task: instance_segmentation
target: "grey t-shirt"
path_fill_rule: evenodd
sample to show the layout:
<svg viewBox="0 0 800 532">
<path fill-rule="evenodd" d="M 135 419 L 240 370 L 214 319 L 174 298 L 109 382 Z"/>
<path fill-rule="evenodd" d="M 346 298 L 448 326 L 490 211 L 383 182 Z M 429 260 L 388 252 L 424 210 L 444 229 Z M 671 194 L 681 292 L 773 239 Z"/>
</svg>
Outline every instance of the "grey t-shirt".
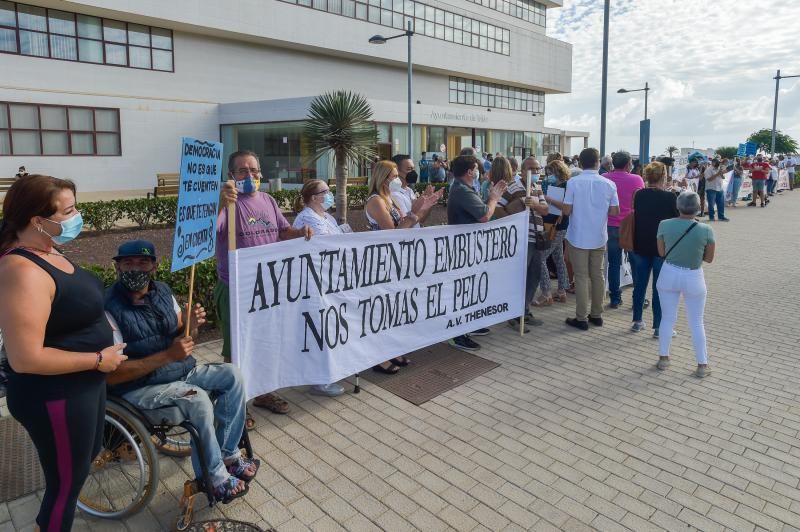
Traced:
<svg viewBox="0 0 800 532">
<path fill-rule="evenodd" d="M 701 268 L 703 258 L 707 244 L 716 242 L 713 231 L 709 225 L 699 222 L 682 240 L 678 241 L 695 221 L 679 218 L 660 221 L 656 237 L 664 242 L 665 252 L 669 251 L 666 261 L 676 266 L 693 269 Z M 670 248 L 677 242 L 679 243 L 670 251 Z"/>
<path fill-rule="evenodd" d="M 450 187 L 447 204 L 448 220 L 448 224 L 454 225 L 478 223 L 480 218 L 486 215 L 488 208 L 479 195 L 471 186 L 464 185 L 459 179 L 453 181 Z"/>
</svg>

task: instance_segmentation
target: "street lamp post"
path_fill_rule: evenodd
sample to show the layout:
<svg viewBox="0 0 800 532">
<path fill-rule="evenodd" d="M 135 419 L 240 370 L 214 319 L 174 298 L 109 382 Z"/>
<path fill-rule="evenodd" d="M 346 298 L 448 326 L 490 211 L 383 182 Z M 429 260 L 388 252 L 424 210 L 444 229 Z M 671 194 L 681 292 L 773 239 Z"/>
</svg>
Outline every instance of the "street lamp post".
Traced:
<svg viewBox="0 0 800 532">
<path fill-rule="evenodd" d="M 602 158 L 605 154 L 606 134 L 607 94 L 607 81 L 608 59 L 609 22 L 610 10 L 610 0 L 604 0 L 604 19 L 603 42 L 602 67 L 602 85 L 601 108 L 600 143 L 600 155 Z"/>
<path fill-rule="evenodd" d="M 404 36 L 408 38 L 407 45 L 407 88 L 408 92 L 407 96 L 408 100 L 407 104 L 408 108 L 407 124 L 408 130 L 408 144 L 409 156 L 413 158 L 413 141 L 412 118 L 412 43 L 411 39 L 414 34 L 412 27 L 412 22 L 408 20 L 407 29 L 404 33 L 389 37 L 384 37 L 380 35 L 375 35 L 369 39 L 369 44 L 384 44 L 389 40 L 399 38 Z"/>
<path fill-rule="evenodd" d="M 779 68 L 774 79 L 776 80 L 775 95 L 774 103 L 773 120 L 771 138 L 771 155 L 774 159 L 775 154 L 776 134 L 777 108 L 778 104 L 779 89 L 780 79 L 793 78 L 800 77 L 800 75 L 781 76 Z"/>
<path fill-rule="evenodd" d="M 630 89 L 620 88 L 617 92 L 621 94 L 633 92 L 638 92 L 642 91 L 645 93 L 644 112 L 644 119 L 640 123 L 640 144 L 639 153 L 640 161 L 644 164 L 648 162 L 649 154 L 650 124 L 648 118 L 648 106 L 649 84 L 647 81 L 644 88 L 638 89 Z"/>
<path fill-rule="evenodd" d="M 648 98 L 648 94 L 650 89 L 647 81 L 644 88 L 638 89 L 634 89 L 630 90 L 622 88 L 617 91 L 618 93 L 622 94 L 626 93 L 644 91 L 645 93 L 644 119 L 647 120 Z"/>
</svg>

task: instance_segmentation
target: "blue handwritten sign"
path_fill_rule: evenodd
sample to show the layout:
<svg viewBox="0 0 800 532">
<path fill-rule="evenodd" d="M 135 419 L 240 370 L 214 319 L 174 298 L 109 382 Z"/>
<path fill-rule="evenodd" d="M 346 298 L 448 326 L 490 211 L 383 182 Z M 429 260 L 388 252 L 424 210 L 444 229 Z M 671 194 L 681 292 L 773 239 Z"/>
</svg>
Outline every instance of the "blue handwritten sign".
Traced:
<svg viewBox="0 0 800 532">
<path fill-rule="evenodd" d="M 184 137 L 182 141 L 179 194 L 171 268 L 172 273 L 214 256 L 216 239 L 216 227 L 221 181 L 223 144 Z"/>
<path fill-rule="evenodd" d="M 746 145 L 745 143 L 741 143 L 738 145 L 737 156 L 741 157 L 746 155 Z"/>
</svg>

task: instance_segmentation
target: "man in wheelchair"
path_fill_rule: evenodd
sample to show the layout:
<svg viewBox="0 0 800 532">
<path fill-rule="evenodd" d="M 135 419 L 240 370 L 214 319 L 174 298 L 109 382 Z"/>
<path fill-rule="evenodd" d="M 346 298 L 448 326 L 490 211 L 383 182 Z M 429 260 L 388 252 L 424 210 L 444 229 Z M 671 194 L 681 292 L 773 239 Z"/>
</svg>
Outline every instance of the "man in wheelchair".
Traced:
<svg viewBox="0 0 800 532">
<path fill-rule="evenodd" d="M 170 406 L 178 407 L 182 413 L 197 429 L 202 443 L 215 499 L 226 503 L 247 493 L 247 485 L 256 475 L 260 461 L 243 458 L 238 447 L 245 424 L 245 400 L 241 374 L 236 366 L 226 363 L 196 365 L 193 355 L 194 340 L 183 335 L 184 316 L 169 286 L 152 278 L 157 267 L 155 247 L 151 242 L 139 240 L 123 242 L 114 258 L 118 279 L 106 292 L 105 308 L 118 343 L 125 342 L 128 359 L 107 377 L 110 393 L 120 396 L 136 407 L 147 410 Z M 191 333 L 196 334 L 197 328 L 205 322 L 206 311 L 197 304 L 191 315 Z M 204 478 L 194 441 L 192 447 L 192 465 L 197 478 Z"/>
</svg>

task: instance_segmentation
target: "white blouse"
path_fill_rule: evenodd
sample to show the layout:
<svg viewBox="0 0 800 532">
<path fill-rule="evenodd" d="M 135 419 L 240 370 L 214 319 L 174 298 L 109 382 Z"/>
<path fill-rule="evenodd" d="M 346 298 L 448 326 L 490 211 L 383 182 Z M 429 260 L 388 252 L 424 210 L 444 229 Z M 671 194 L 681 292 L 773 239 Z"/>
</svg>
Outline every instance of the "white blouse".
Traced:
<svg viewBox="0 0 800 532">
<path fill-rule="evenodd" d="M 297 229 L 301 228 L 306 225 L 312 228 L 314 235 L 319 235 L 342 234 L 342 230 L 338 225 L 334 217 L 327 213 L 322 216 L 309 207 L 305 207 L 297 216 L 292 226 Z"/>
</svg>

